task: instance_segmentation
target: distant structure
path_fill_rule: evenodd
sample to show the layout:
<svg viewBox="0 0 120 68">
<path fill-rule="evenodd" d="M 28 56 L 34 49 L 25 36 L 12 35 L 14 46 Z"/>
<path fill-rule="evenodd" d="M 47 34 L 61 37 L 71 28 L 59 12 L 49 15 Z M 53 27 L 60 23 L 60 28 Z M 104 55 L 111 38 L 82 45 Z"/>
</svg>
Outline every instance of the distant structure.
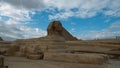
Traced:
<svg viewBox="0 0 120 68">
<path fill-rule="evenodd" d="M 58 36 L 63 38 L 67 41 L 70 41 L 77 40 L 77 38 L 73 37 L 62 25 L 60 21 L 54 21 L 52 22 L 48 25 L 47 31 L 48 33 L 47 37 L 48 36 L 57 36 L 58 38 Z"/>
<path fill-rule="evenodd" d="M 0 36 L 0 41 L 4 41 L 3 40 Z"/>
<path fill-rule="evenodd" d="M 120 36 L 116 36 L 116 39 L 120 39 Z"/>
</svg>

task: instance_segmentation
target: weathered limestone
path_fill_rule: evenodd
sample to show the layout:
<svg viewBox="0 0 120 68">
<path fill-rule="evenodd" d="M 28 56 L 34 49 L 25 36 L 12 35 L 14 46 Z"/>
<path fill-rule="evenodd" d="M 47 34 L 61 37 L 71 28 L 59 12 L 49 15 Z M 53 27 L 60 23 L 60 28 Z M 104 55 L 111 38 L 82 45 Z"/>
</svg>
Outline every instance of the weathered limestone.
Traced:
<svg viewBox="0 0 120 68">
<path fill-rule="evenodd" d="M 54 21 L 50 23 L 47 29 L 48 35 L 49 36 L 57 36 L 55 37 L 56 39 L 63 38 L 62 40 L 65 40 L 67 41 L 70 40 L 68 41 L 72 40 L 70 41 L 74 40 L 78 40 L 70 34 L 63 26 L 62 28 L 62 23 L 61 25 L 60 21 Z"/>
<path fill-rule="evenodd" d="M 20 46 L 19 53 L 19 55 L 24 56 L 26 55 L 27 46 L 25 44 L 24 46 Z"/>
<path fill-rule="evenodd" d="M 4 58 L 1 54 L 0 56 L 0 68 L 3 68 L 4 66 Z"/>
<path fill-rule="evenodd" d="M 38 45 L 29 45 L 26 49 L 26 55 L 28 58 L 35 59 L 42 59 L 43 53 L 42 54 L 41 50 Z"/>
<path fill-rule="evenodd" d="M 101 64 L 105 63 L 108 59 L 108 56 L 103 54 L 89 54 L 87 53 L 83 54 L 79 54 L 65 53 L 44 53 L 44 59 L 47 60 L 58 61 L 67 62 L 71 62 L 82 63 L 95 64 Z"/>
<path fill-rule="evenodd" d="M 41 59 L 43 59 L 43 54 L 33 55 L 34 54 L 30 54 L 26 56 L 27 58 L 36 60 Z"/>
<path fill-rule="evenodd" d="M 43 53 L 39 45 L 31 44 L 27 44 L 23 46 L 20 46 L 19 52 L 16 52 L 16 56 L 22 56 L 26 57 L 30 59 L 42 59 L 43 57 Z"/>
<path fill-rule="evenodd" d="M 8 68 L 8 66 L 5 66 L 4 59 L 6 58 L 2 55 L 0 55 L 0 68 Z"/>
<path fill-rule="evenodd" d="M 12 56 L 10 55 L 15 55 L 15 52 L 19 51 L 19 46 L 17 45 L 11 45 L 7 51 L 6 52 L 7 55 Z"/>
</svg>

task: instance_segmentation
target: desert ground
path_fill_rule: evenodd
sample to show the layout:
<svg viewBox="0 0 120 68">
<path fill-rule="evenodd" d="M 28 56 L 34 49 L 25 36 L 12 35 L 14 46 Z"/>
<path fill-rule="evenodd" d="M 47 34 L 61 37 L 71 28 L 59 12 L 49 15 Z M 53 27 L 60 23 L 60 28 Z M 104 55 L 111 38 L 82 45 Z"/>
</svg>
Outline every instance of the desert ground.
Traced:
<svg viewBox="0 0 120 68">
<path fill-rule="evenodd" d="M 27 59 L 23 57 L 5 57 L 5 65 L 9 66 L 7 67 L 10 68 L 120 68 L 120 61 L 114 60 L 110 61 L 106 64 L 99 65 L 95 64 L 87 64 L 75 63 L 61 62 L 54 61 L 40 60 L 33 60 Z"/>
</svg>

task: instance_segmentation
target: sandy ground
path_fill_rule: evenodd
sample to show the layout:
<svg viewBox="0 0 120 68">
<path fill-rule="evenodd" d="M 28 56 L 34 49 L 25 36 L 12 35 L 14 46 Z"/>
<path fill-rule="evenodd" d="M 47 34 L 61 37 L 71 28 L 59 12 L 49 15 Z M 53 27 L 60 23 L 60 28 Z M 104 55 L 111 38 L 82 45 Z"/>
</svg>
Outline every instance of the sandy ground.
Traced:
<svg viewBox="0 0 120 68">
<path fill-rule="evenodd" d="M 100 65 L 85 64 L 76 63 L 72 63 L 60 62 L 51 61 L 41 60 L 33 60 L 27 59 L 23 57 L 5 57 L 5 65 L 8 65 L 8 68 L 120 68 L 120 61 L 113 61 L 106 64 Z"/>
</svg>

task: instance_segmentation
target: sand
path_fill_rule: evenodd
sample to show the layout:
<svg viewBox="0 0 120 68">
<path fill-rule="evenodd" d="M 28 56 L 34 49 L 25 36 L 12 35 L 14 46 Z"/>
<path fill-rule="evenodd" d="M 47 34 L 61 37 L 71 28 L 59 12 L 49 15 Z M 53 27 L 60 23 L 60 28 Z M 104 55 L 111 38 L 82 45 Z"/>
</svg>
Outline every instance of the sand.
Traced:
<svg viewBox="0 0 120 68">
<path fill-rule="evenodd" d="M 117 61 L 112 62 L 117 64 L 111 64 L 109 63 L 101 65 L 86 64 L 75 63 L 71 63 L 61 62 L 52 61 L 40 60 L 33 60 L 27 59 L 23 57 L 5 57 L 5 65 L 8 65 L 8 68 L 120 68 L 120 61 L 115 62 Z"/>
</svg>

